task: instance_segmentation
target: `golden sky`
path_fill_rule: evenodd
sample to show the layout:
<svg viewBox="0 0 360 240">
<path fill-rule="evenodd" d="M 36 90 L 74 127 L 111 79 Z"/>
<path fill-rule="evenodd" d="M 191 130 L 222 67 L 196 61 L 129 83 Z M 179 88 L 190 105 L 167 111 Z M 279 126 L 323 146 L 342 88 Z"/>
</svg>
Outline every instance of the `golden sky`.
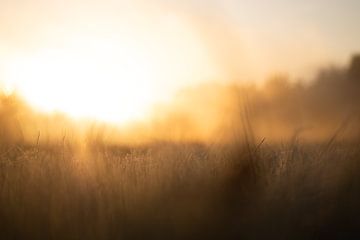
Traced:
<svg viewBox="0 0 360 240">
<path fill-rule="evenodd" d="M 168 101 L 179 88 L 206 81 L 230 82 L 235 81 L 260 81 L 268 75 L 277 72 L 286 73 L 295 78 L 311 76 L 318 67 L 329 63 L 344 64 L 352 53 L 360 50 L 360 32 L 357 25 L 360 21 L 360 2 L 353 0 L 323 0 L 313 1 L 267 0 L 239 1 L 232 0 L 190 1 L 160 0 L 151 1 L 79 0 L 0 0 L 0 82 L 9 91 L 15 89 L 33 105 L 46 111 L 58 110 L 67 112 L 71 115 L 91 117 L 115 121 L 125 121 L 142 117 L 156 102 Z M 119 114 L 114 114 L 114 108 L 118 109 Z"/>
</svg>

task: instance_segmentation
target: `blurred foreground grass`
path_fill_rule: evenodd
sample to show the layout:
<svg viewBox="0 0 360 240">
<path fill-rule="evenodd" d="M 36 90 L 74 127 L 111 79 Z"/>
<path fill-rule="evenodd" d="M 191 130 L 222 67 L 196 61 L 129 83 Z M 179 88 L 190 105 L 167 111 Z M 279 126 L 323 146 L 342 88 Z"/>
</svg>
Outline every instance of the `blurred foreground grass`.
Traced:
<svg viewBox="0 0 360 240">
<path fill-rule="evenodd" d="M 285 144 L 254 143 L 249 141 L 223 145 L 204 145 L 196 143 L 184 143 L 162 142 L 133 147 L 125 146 L 91 146 L 81 152 L 61 143 L 48 146 L 15 145 L 3 147 L 0 152 L 0 239 L 7 239 L 264 239 L 345 239 L 359 237 L 360 191 L 360 150 L 358 142 L 341 143 L 335 141 L 313 144 L 305 144 L 296 139 Z"/>
</svg>

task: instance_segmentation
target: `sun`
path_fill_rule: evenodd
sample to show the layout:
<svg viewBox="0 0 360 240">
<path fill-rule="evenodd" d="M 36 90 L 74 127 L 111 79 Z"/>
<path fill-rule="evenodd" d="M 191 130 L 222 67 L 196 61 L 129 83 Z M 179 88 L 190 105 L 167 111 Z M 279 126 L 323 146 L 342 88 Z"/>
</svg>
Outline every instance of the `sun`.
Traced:
<svg viewBox="0 0 360 240">
<path fill-rule="evenodd" d="M 203 41 L 203 37 L 196 32 L 190 23 L 175 16 L 163 15 L 156 17 L 149 17 L 128 23 L 122 22 L 109 24 L 107 28 L 100 28 L 95 21 L 89 21 L 90 29 L 68 26 L 51 31 L 44 29 L 43 35 L 34 42 L 16 50 L 9 50 L 6 56 L 0 56 L 0 64 L 4 71 L 0 71 L 5 85 L 9 92 L 13 89 L 33 107 L 46 113 L 57 112 L 64 113 L 76 119 L 94 119 L 118 124 L 129 123 L 139 120 L 146 120 L 155 113 L 155 105 L 170 103 L 178 91 L 183 88 L 210 79 L 218 79 L 219 73 L 216 62 L 212 60 L 211 55 Z"/>
<path fill-rule="evenodd" d="M 140 44 L 136 44 L 131 41 L 113 42 L 107 39 L 88 37 L 77 37 L 61 46 L 44 48 L 33 53 L 9 61 L 9 70 L 6 78 L 8 83 L 13 84 L 28 103 L 45 112 L 59 111 L 78 118 L 91 118 L 118 123 L 122 123 L 145 117 L 158 99 L 154 83 L 156 79 L 155 64 L 150 55 Z"/>
</svg>

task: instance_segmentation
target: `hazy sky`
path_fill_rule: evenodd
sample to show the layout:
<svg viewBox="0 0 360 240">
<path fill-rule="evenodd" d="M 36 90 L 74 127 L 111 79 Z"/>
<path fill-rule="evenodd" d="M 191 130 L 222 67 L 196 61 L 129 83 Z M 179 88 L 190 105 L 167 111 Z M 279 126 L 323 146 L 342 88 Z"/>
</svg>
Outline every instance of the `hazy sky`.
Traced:
<svg viewBox="0 0 360 240">
<path fill-rule="evenodd" d="M 154 19 L 168 14 L 178 17 L 188 25 L 190 35 L 195 35 L 198 41 L 203 41 L 215 62 L 220 62 L 225 67 L 237 70 L 246 77 L 257 77 L 273 71 L 280 71 L 292 73 L 299 75 L 304 70 L 308 70 L 317 64 L 331 62 L 344 63 L 353 52 L 360 51 L 360 33 L 358 24 L 360 23 L 360 1 L 354 0 L 318 0 L 314 1 L 306 0 L 302 1 L 288 0 L 204 0 L 192 1 L 160 0 L 150 1 L 80 0 L 0 0 L 0 50 L 4 56 L 30 48 L 38 48 L 55 40 L 49 38 L 58 38 L 84 31 L 105 33 L 118 33 L 118 24 L 128 24 L 129 29 L 153 20 L 154 25 L 149 27 L 154 30 L 164 28 L 163 21 Z M 157 33 L 145 32 L 150 35 Z"/>
<path fill-rule="evenodd" d="M 360 32 L 359 28 L 360 18 L 360 1 L 354 0 L 318 0 L 314 1 L 306 0 L 302 1 L 292 0 L 227 0 L 221 1 L 214 0 L 210 1 L 181 1 L 184 13 L 190 13 L 202 21 L 221 22 L 228 25 L 231 31 L 237 33 L 237 44 L 242 51 L 236 53 L 246 56 L 246 60 L 252 62 L 249 67 L 253 67 L 255 72 L 259 71 L 265 74 L 272 71 L 282 71 L 292 73 L 296 76 L 301 76 L 304 71 L 310 71 L 322 64 L 333 63 L 344 64 L 354 52 L 360 52 Z M 172 1 L 176 10 L 179 1 Z"/>
<path fill-rule="evenodd" d="M 111 108 L 106 111 L 102 107 L 110 102 L 137 102 L 139 108 L 144 108 L 151 103 L 168 97 L 179 88 L 202 81 L 255 81 L 262 80 L 273 73 L 286 73 L 294 78 L 309 77 L 321 66 L 332 64 L 345 65 L 353 53 L 360 52 L 360 0 L 319 0 L 315 1 L 275 0 L 197 0 L 155 0 L 151 1 L 137 0 L 130 1 L 108 0 L 0 0 L 0 83 L 18 89 L 28 100 L 36 105 L 51 109 L 64 108 L 63 90 L 69 98 L 67 105 L 77 112 L 81 109 L 86 114 L 94 109 L 94 105 L 98 104 L 102 114 L 112 115 Z M 103 92 L 104 102 L 90 102 L 99 91 Z M 127 109 L 129 116 L 135 114 L 132 109 Z M 77 102 L 79 92 L 85 97 Z M 90 108 L 84 110 L 84 104 Z M 45 102 L 52 106 L 44 106 Z"/>
</svg>

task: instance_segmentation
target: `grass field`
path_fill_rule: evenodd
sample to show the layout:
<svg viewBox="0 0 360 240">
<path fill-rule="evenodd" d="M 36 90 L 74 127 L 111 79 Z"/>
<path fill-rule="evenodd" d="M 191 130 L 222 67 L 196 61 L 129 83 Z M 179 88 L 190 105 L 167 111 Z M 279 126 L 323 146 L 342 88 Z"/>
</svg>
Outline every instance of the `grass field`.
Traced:
<svg viewBox="0 0 360 240">
<path fill-rule="evenodd" d="M 360 209 L 358 205 L 360 198 L 360 152 L 357 141 L 345 144 L 334 141 L 315 144 L 304 144 L 295 139 L 291 143 L 270 145 L 266 143 L 240 142 L 229 145 L 206 145 L 195 143 L 182 143 L 160 142 L 137 147 L 105 146 L 92 146 L 81 153 L 62 143 L 49 146 L 29 146 L 21 145 L 2 147 L 0 154 L 0 239 L 276 239 L 355 239 L 360 236 L 358 230 Z"/>
</svg>

